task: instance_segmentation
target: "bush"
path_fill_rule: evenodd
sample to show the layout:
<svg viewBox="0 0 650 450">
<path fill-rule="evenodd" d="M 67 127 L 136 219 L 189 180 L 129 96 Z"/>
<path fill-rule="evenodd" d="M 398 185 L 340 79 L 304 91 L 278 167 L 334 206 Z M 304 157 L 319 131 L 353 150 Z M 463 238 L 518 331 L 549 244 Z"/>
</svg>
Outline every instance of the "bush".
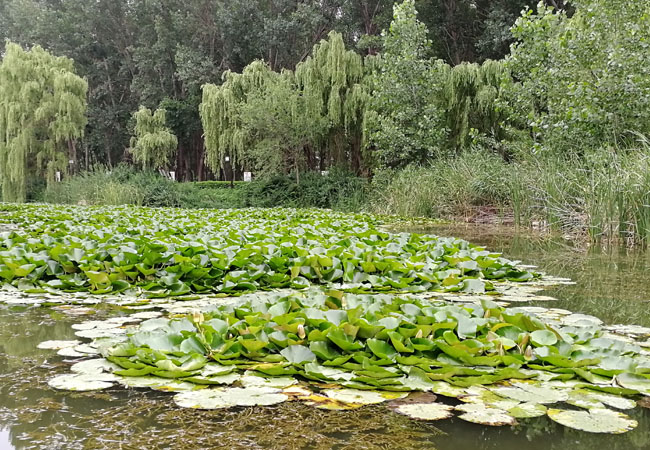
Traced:
<svg viewBox="0 0 650 450">
<path fill-rule="evenodd" d="M 314 172 L 302 174 L 299 186 L 291 175 L 280 175 L 251 182 L 236 182 L 232 189 L 229 182 L 214 181 L 190 183 L 176 183 L 154 172 L 139 171 L 125 165 L 121 165 L 111 171 L 99 170 L 81 174 L 58 183 L 47 190 L 41 200 L 52 203 L 93 204 L 104 204 L 108 205 L 127 204 L 156 207 L 216 208 L 269 207 L 281 206 L 333 208 L 356 211 L 360 209 L 365 199 L 365 180 L 358 178 L 349 172 L 341 170 L 333 170 L 326 177 Z"/>
</svg>

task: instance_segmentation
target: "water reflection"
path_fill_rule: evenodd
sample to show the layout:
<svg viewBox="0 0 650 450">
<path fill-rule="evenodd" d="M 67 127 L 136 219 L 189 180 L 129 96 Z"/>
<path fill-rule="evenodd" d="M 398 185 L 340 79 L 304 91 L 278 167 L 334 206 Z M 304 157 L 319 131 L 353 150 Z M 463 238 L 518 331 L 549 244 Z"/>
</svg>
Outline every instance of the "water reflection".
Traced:
<svg viewBox="0 0 650 450">
<path fill-rule="evenodd" d="M 627 412 L 640 423 L 636 430 L 622 435 L 598 435 L 579 432 L 562 427 L 545 418 L 524 421 L 516 427 L 492 428 L 471 424 L 455 419 L 431 423 L 412 420 L 393 412 L 385 406 L 371 406 L 352 411 L 322 411 L 297 403 L 288 403 L 266 408 L 238 408 L 222 411 L 199 411 L 177 408 L 169 394 L 143 390 L 112 389 L 95 393 L 71 393 L 56 391 L 48 387 L 47 380 L 56 374 L 66 372 L 70 364 L 53 352 L 35 348 L 40 341 L 74 339 L 70 325 L 85 319 L 46 308 L 29 309 L 0 307 L 0 449 L 121 449 L 125 450 L 226 448 L 231 449 L 386 449 L 491 450 L 592 449 L 625 450 L 650 448 L 650 414 L 642 408 Z M 546 304 L 599 316 L 609 323 L 633 323 L 650 326 L 649 289 L 646 284 L 650 258 L 647 253 L 592 248 L 588 250 L 566 240 L 513 234 L 510 230 L 496 229 L 488 230 L 465 226 L 420 231 L 462 237 L 502 252 L 508 257 L 522 260 L 554 275 L 570 277 L 579 284 L 555 288 L 548 293 L 559 300 Z M 98 311 L 104 317 L 110 312 Z"/>
</svg>

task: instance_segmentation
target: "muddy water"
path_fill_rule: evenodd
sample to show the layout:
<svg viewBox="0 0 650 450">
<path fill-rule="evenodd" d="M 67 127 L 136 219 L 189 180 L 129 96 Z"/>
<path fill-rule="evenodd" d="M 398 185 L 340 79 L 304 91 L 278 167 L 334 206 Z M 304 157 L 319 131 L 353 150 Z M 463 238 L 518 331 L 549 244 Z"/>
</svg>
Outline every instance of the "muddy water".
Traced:
<svg viewBox="0 0 650 450">
<path fill-rule="evenodd" d="M 177 408 L 170 394 L 150 391 L 116 388 L 95 393 L 73 393 L 56 391 L 48 387 L 47 380 L 56 374 L 67 372 L 71 363 L 51 351 L 35 348 L 40 341 L 74 339 L 72 324 L 86 320 L 88 316 L 53 308 L 0 307 L 0 449 L 196 449 L 219 448 L 246 449 L 268 448 L 289 449 L 436 449 L 443 450 L 486 449 L 503 450 L 570 449 L 575 450 L 603 448 L 609 450 L 650 449 L 650 413 L 639 407 L 629 414 L 639 422 L 637 430 L 618 436 L 587 434 L 562 427 L 545 418 L 523 421 L 516 427 L 491 428 L 467 423 L 457 419 L 429 423 L 412 420 L 393 412 L 385 406 L 369 406 L 353 411 L 323 411 L 295 403 L 286 403 L 275 407 L 237 408 L 224 411 L 199 411 Z M 476 227 L 437 227 L 422 231 L 461 237 L 503 252 L 509 258 L 520 259 L 549 273 L 574 279 L 578 284 L 554 289 L 547 293 L 559 299 L 543 304 L 595 315 L 607 322 L 650 326 L 650 253 L 616 250 L 588 249 L 565 240 L 518 234 L 509 229 L 480 229 Z M 123 312 L 99 309 L 92 314 L 103 318 Z"/>
</svg>

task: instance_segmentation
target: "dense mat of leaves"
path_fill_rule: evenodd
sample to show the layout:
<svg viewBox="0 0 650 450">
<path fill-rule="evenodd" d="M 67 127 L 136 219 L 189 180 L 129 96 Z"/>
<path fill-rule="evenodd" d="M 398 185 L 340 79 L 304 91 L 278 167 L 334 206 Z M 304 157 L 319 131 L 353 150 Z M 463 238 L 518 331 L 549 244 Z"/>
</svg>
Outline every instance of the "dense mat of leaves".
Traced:
<svg viewBox="0 0 650 450">
<path fill-rule="evenodd" d="M 185 294 L 214 292 L 229 293 L 280 288 L 303 288 L 313 284 L 331 285 L 353 292 L 380 291 L 399 291 L 414 292 L 430 290 L 481 292 L 493 289 L 490 280 L 526 281 L 536 277 L 534 273 L 517 269 L 516 263 L 462 240 L 412 234 L 390 234 L 379 230 L 377 220 L 371 216 L 342 214 L 321 210 L 276 209 L 210 210 L 154 209 L 125 207 L 85 207 L 30 205 L 0 205 L 0 228 L 10 229 L 0 233 L 0 280 L 30 292 L 40 292 L 53 289 L 74 292 L 144 294 L 151 297 L 181 296 Z"/>
<path fill-rule="evenodd" d="M 650 393 L 650 358 L 641 355 L 641 347 L 631 342 L 605 336 L 600 326 L 585 316 L 554 318 L 552 314 L 544 320 L 517 308 L 505 309 L 487 299 L 479 303 L 454 304 L 381 295 L 346 295 L 330 291 L 327 295 L 295 295 L 273 299 L 266 296 L 254 297 L 239 305 L 222 305 L 207 313 L 197 313 L 181 319 L 152 319 L 142 323 L 126 342 L 105 351 L 108 359 L 126 369 L 115 373 L 127 376 L 155 375 L 168 378 L 181 378 L 201 384 L 210 384 L 209 377 L 194 378 L 209 361 L 274 376 L 300 376 L 310 380 L 332 382 L 348 387 L 405 391 L 431 389 L 434 381 L 443 380 L 460 387 L 492 384 L 505 379 L 578 380 L 578 386 L 616 394 Z"/>
</svg>

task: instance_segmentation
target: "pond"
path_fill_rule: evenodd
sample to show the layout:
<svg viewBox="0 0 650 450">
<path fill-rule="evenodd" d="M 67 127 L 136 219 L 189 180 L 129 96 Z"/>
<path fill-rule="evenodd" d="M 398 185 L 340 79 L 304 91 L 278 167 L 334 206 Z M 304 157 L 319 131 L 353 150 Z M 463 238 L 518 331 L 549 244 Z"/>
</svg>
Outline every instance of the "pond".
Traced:
<svg viewBox="0 0 650 450">
<path fill-rule="evenodd" d="M 238 449 L 271 448 L 294 449 L 499 449 L 589 449 L 604 447 L 613 450 L 650 449 L 650 416 L 647 409 L 639 408 L 625 412 L 640 423 L 636 429 L 621 435 L 591 434 L 565 428 L 544 417 L 522 421 L 514 427 L 488 427 L 470 424 L 457 418 L 435 422 L 417 421 L 395 413 L 387 406 L 366 406 L 352 411 L 324 411 L 296 402 L 266 407 L 250 407 L 211 411 L 178 408 L 169 393 L 116 388 L 97 392 L 75 393 L 53 390 L 46 382 L 55 375 L 66 372 L 71 364 L 51 351 L 37 349 L 41 341 L 75 339 L 73 324 L 93 318 L 108 318 L 122 312 L 93 305 L 87 309 L 56 307 L 31 308 L 1 305 L 0 310 L 0 449 L 193 449 L 218 447 Z M 647 285 L 650 255 L 644 252 L 589 248 L 559 238 L 551 238 L 500 228 L 481 228 L 474 226 L 440 226 L 412 231 L 456 236 L 501 252 L 507 257 L 534 264 L 547 273 L 573 279 L 577 284 L 550 288 L 544 293 L 559 299 L 542 305 L 595 315 L 608 323 L 650 325 L 650 290 Z"/>
</svg>

